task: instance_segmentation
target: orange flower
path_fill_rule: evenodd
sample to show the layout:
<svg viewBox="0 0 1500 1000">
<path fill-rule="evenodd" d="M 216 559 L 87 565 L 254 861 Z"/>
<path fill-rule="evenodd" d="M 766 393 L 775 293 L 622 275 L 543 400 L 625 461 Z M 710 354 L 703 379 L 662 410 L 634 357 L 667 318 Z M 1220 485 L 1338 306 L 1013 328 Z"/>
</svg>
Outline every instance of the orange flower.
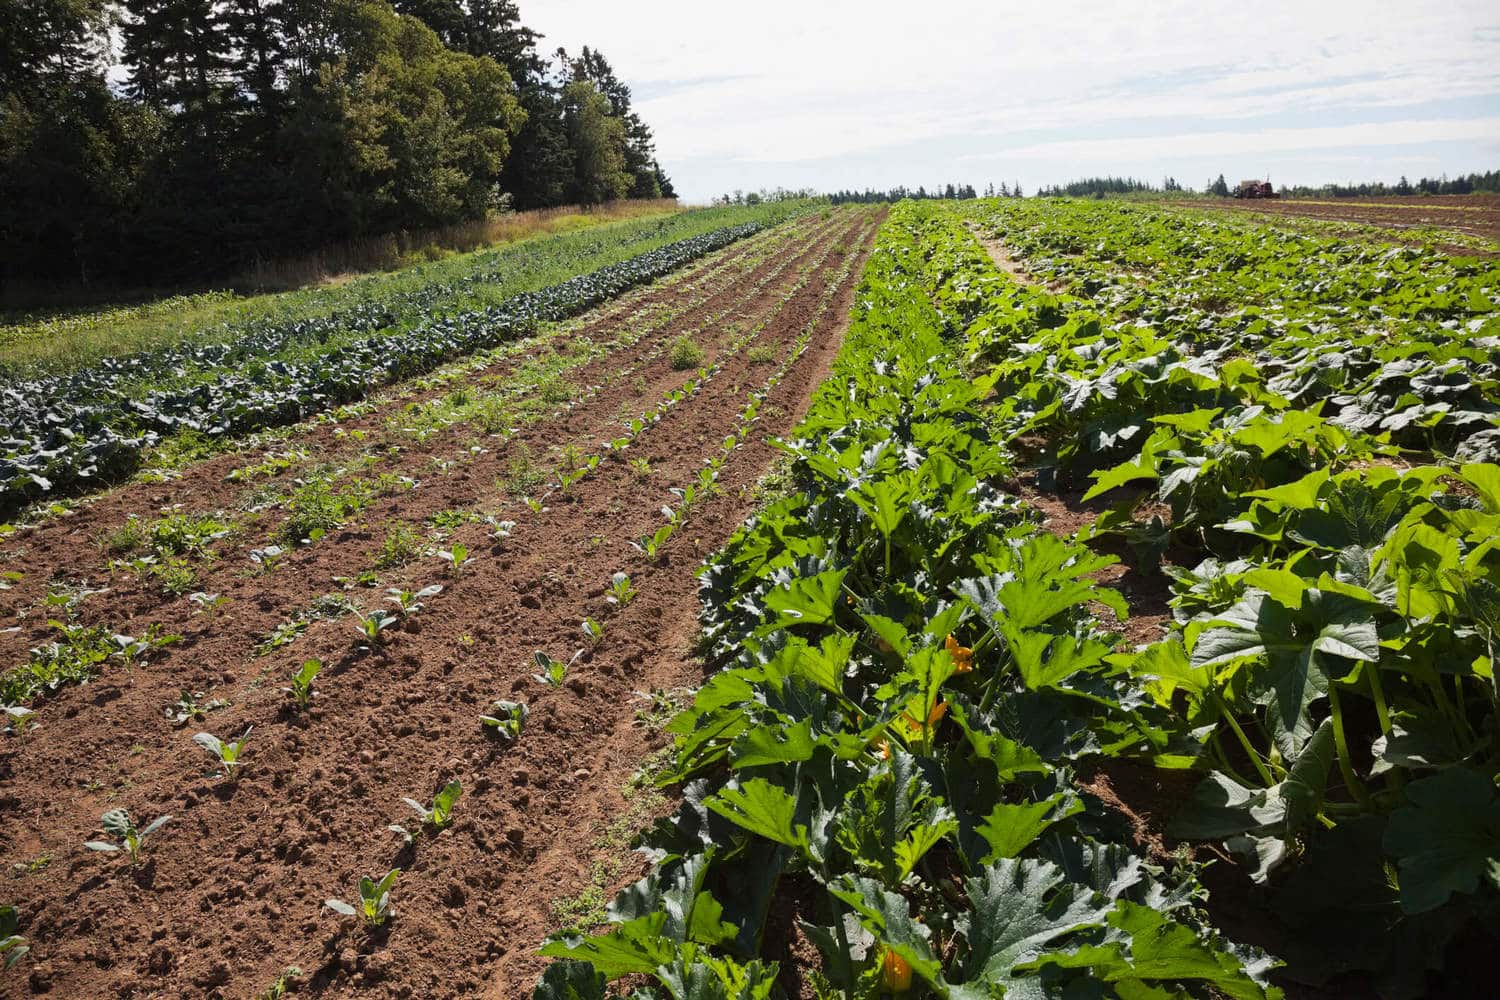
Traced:
<svg viewBox="0 0 1500 1000">
<path fill-rule="evenodd" d="M 910 990 L 912 981 L 912 970 L 909 963 L 888 947 L 882 956 L 881 973 L 882 988 L 893 993 L 903 993 Z"/>
<path fill-rule="evenodd" d="M 927 720 L 927 727 L 935 726 L 946 714 L 948 707 L 946 702 L 938 702 L 932 709 Z M 902 718 L 906 721 L 915 729 L 920 729 L 921 723 L 908 711 L 903 713 Z"/>
<path fill-rule="evenodd" d="M 960 674 L 970 672 L 973 668 L 973 650 L 960 645 L 951 633 L 946 639 L 945 647 L 955 665 L 955 672 Z"/>
<path fill-rule="evenodd" d="M 872 748 L 881 759 L 890 759 L 890 751 L 888 741 L 884 739 L 878 739 L 872 744 Z"/>
</svg>

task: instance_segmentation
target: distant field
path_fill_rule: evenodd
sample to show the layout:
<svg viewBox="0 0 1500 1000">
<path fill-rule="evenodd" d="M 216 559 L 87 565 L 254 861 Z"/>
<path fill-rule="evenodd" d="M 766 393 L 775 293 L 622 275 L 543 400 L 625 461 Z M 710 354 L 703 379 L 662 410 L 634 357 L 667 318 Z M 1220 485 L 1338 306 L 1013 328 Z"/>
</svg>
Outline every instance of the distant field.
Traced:
<svg viewBox="0 0 1500 1000">
<path fill-rule="evenodd" d="M 1280 199 L 1269 201 L 1199 199 L 1180 203 L 1183 207 L 1230 211 L 1265 220 L 1309 220 L 1374 228 L 1385 237 L 1432 243 L 1451 250 L 1492 255 L 1500 254 L 1500 195 L 1454 195 L 1312 200 Z"/>
</svg>

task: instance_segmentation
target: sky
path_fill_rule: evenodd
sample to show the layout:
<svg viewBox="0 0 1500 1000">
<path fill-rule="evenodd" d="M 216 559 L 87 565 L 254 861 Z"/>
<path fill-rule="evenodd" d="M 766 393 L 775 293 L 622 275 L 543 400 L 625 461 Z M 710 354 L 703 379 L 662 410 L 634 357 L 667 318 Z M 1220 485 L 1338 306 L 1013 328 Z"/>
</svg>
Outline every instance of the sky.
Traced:
<svg viewBox="0 0 1500 1000">
<path fill-rule="evenodd" d="M 1197 189 L 1222 172 L 1230 181 L 1267 176 L 1278 185 L 1449 175 L 1500 168 L 1500 3 L 1495 0 L 1295 0 L 1144 0 L 1135 4 L 1103 0 L 934 0 L 919 4 L 864 0 L 763 0 L 747 5 L 705 0 L 520 0 L 523 21 L 546 36 L 542 49 L 598 47 L 633 91 L 636 109 L 655 130 L 659 158 L 684 199 L 700 203 L 729 191 L 809 187 L 820 191 L 961 183 L 1020 183 L 1029 194 L 1039 185 L 1104 174 L 1135 176 L 1158 183 L 1167 175 Z"/>
</svg>

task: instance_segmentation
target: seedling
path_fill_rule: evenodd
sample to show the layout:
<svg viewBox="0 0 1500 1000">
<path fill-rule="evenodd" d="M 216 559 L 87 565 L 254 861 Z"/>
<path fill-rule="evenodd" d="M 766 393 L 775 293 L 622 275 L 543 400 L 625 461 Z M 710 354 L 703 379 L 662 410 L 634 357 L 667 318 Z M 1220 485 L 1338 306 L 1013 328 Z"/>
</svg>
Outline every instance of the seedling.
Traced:
<svg viewBox="0 0 1500 1000">
<path fill-rule="evenodd" d="M 0 906 L 0 957 L 3 957 L 4 967 L 8 969 L 16 965 L 29 950 L 26 939 L 17 933 L 19 926 L 19 915 L 15 906 Z"/>
<path fill-rule="evenodd" d="M 451 573 L 454 577 L 458 577 L 469 560 L 469 551 L 465 545 L 455 543 L 450 550 L 439 550 L 438 554 L 440 558 L 449 563 Z"/>
<path fill-rule="evenodd" d="M 255 549 L 250 552 L 249 557 L 263 572 L 271 572 L 286 555 L 287 551 L 283 546 L 271 545 L 259 549 Z"/>
<path fill-rule="evenodd" d="M 128 635 L 114 635 L 113 640 L 119 648 L 113 655 L 125 665 L 127 671 L 131 671 L 137 662 L 142 662 L 154 652 L 183 639 L 180 635 L 166 634 L 160 625 L 154 624 L 147 629 L 146 634 L 139 639 Z"/>
<path fill-rule="evenodd" d="M 445 829 L 450 825 L 452 818 L 452 809 L 462 794 L 461 783 L 455 779 L 443 787 L 433 798 L 429 807 L 411 798 L 403 798 L 403 802 L 413 810 L 421 818 L 423 826 L 429 826 L 438 831 Z M 415 838 L 415 834 L 398 825 L 393 824 L 388 829 L 406 838 L 409 844 Z"/>
<path fill-rule="evenodd" d="M 616 572 L 612 577 L 607 599 L 609 603 L 621 606 L 627 605 L 636 596 L 636 590 L 632 585 L 629 575 L 623 572 Z"/>
<path fill-rule="evenodd" d="M 358 887 L 360 904 L 358 908 L 341 900 L 330 899 L 325 901 L 325 906 L 344 916 L 361 916 L 369 927 L 380 927 L 395 913 L 390 904 L 391 891 L 400 873 L 400 869 L 393 869 L 377 883 L 368 877 L 361 878 Z"/>
<path fill-rule="evenodd" d="M 182 689 L 178 700 L 164 709 L 164 716 L 175 726 L 180 726 L 191 720 L 201 718 L 209 711 L 228 707 L 230 703 L 224 699 L 216 698 L 201 704 L 199 700 L 205 696 L 202 692 L 194 693 Z"/>
<path fill-rule="evenodd" d="M 220 762 L 226 779 L 232 782 L 237 780 L 242 767 L 241 758 L 247 741 L 253 727 L 249 727 L 237 741 L 226 742 L 209 733 L 201 732 L 194 736 L 194 742 L 202 747 Z"/>
<path fill-rule="evenodd" d="M 315 658 L 310 658 L 303 663 L 299 670 L 289 678 L 289 687 L 282 689 L 293 698 L 299 710 L 305 711 L 315 695 L 313 688 L 313 681 L 323 668 L 322 660 Z"/>
<path fill-rule="evenodd" d="M 548 510 L 540 499 L 528 497 L 524 501 L 533 514 L 540 514 Z"/>
<path fill-rule="evenodd" d="M 292 982 L 302 976 L 302 970 L 296 966 L 288 966 L 267 989 L 257 995 L 256 1000 L 282 1000 L 288 993 Z"/>
<path fill-rule="evenodd" d="M 358 616 L 356 620 L 356 631 L 362 636 L 373 644 L 379 644 L 383 642 L 382 634 L 388 629 L 396 625 L 400 619 L 398 615 L 378 608 L 367 615 Z"/>
<path fill-rule="evenodd" d="M 568 663 L 553 659 L 549 654 L 542 651 L 534 652 L 534 662 L 541 672 L 533 675 L 534 679 L 541 683 L 556 687 L 562 686 L 565 680 L 568 669 L 582 654 L 582 650 L 578 650 Z"/>
<path fill-rule="evenodd" d="M 110 853 L 127 852 L 133 866 L 139 864 L 146 838 L 172 819 L 170 815 L 158 817 L 144 829 L 138 829 L 126 809 L 115 809 L 102 814 L 101 826 L 105 833 L 113 836 L 118 840 L 118 844 L 105 841 L 90 841 L 85 843 L 85 847 L 93 851 Z"/>
<path fill-rule="evenodd" d="M 491 707 L 491 714 L 480 717 L 481 725 L 492 731 L 505 743 L 514 743 L 523 731 L 528 712 L 526 704 L 504 700 L 496 700 Z"/>
<path fill-rule="evenodd" d="M 596 646 L 602 641 L 604 633 L 604 626 L 596 620 L 592 618 L 586 618 L 581 625 L 581 629 L 586 639 L 592 646 Z"/>
<path fill-rule="evenodd" d="M 424 606 L 421 601 L 441 593 L 444 588 L 439 584 L 434 584 L 415 592 L 398 588 L 387 588 L 387 600 L 397 605 L 402 616 L 408 617 L 421 611 Z"/>
<path fill-rule="evenodd" d="M 204 592 L 198 592 L 189 595 L 188 599 L 198 607 L 195 614 L 212 613 L 226 605 L 229 601 L 229 597 L 216 593 L 212 594 Z"/>
<path fill-rule="evenodd" d="M 483 519 L 485 524 L 490 527 L 489 538 L 498 545 L 509 539 L 516 526 L 516 522 L 508 520 L 501 520 L 492 515 L 488 515 Z"/>
<path fill-rule="evenodd" d="M 35 719 L 36 713 L 32 710 L 23 706 L 14 705 L 4 707 L 0 712 L 0 721 L 4 721 L 6 730 L 12 732 L 18 736 L 24 736 L 29 729 L 36 725 Z"/>
</svg>

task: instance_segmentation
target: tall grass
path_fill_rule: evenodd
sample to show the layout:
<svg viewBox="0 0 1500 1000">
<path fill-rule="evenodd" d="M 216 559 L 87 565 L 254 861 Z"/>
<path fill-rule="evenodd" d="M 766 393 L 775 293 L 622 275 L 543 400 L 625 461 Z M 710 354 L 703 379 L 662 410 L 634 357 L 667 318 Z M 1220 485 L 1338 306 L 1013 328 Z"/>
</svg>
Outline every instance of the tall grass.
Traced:
<svg viewBox="0 0 1500 1000">
<path fill-rule="evenodd" d="M 634 219 L 679 211 L 678 203 L 671 199 L 610 202 L 599 206 L 568 206 L 499 215 L 428 230 L 403 231 L 333 244 L 308 255 L 255 263 L 229 284 L 238 289 L 261 292 L 288 290 L 344 279 L 356 274 L 392 270 L 482 248 L 520 241 L 534 236 L 574 231 L 609 221 Z"/>
</svg>

